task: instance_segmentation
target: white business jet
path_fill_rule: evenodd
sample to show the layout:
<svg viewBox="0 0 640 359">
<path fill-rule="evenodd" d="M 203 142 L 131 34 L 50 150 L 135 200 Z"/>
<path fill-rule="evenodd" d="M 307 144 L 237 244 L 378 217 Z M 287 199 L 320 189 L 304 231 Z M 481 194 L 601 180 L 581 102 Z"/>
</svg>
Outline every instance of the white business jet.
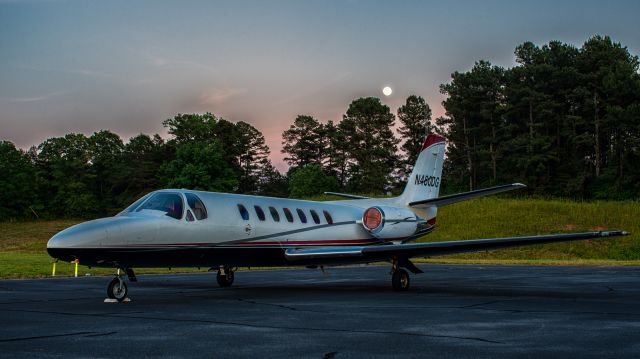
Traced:
<svg viewBox="0 0 640 359">
<path fill-rule="evenodd" d="M 216 270 L 219 286 L 228 287 L 234 282 L 234 268 L 257 266 L 306 266 L 311 267 L 387 261 L 391 263 L 392 287 L 403 292 L 411 286 L 408 270 L 415 274 L 423 272 L 409 260 L 415 257 L 428 257 L 458 253 L 499 249 L 510 247 L 628 235 L 623 231 L 611 231 L 422 243 L 408 243 L 434 230 L 438 207 L 474 198 L 522 188 L 523 184 L 510 184 L 442 197 L 438 197 L 445 150 L 445 138 L 431 133 L 426 139 L 403 193 L 396 198 L 374 198 L 334 193 L 349 200 L 323 202 L 175 189 L 159 190 L 146 195 L 115 216 L 82 223 L 61 231 L 49 240 L 47 250 L 53 258 L 98 267 L 114 267 L 118 275 L 108 284 L 107 297 L 121 301 L 126 298 L 128 289 L 122 273 L 126 273 L 130 281 L 137 281 L 133 268 L 154 267 L 208 267 Z"/>
</svg>

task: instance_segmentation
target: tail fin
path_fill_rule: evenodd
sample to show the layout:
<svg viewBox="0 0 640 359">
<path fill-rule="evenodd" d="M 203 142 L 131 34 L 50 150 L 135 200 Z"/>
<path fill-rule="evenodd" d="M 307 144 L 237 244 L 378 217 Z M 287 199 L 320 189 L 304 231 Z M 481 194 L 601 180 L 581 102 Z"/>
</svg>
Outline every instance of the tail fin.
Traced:
<svg viewBox="0 0 640 359">
<path fill-rule="evenodd" d="M 445 144 L 445 138 L 435 134 L 429 134 L 425 140 L 412 172 L 408 179 L 407 184 L 402 194 L 398 199 L 399 204 L 406 205 L 411 202 L 429 199 L 438 197 L 439 193 L 444 158 Z"/>
</svg>

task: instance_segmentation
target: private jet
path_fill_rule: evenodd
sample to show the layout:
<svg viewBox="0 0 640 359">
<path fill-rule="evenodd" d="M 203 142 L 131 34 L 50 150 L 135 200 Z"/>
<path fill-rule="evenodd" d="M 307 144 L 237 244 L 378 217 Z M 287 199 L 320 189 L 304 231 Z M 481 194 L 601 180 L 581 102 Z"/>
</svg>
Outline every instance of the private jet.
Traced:
<svg viewBox="0 0 640 359">
<path fill-rule="evenodd" d="M 163 189 L 147 194 L 113 217 L 94 220 L 72 226 L 56 234 L 47 243 L 48 254 L 56 260 L 75 262 L 90 267 L 113 267 L 117 274 L 107 287 L 107 296 L 118 301 L 124 300 L 128 295 L 125 273 L 131 283 L 137 281 L 133 268 L 156 267 L 203 267 L 217 270 L 217 282 L 222 287 L 231 287 L 237 267 L 304 266 L 312 268 L 378 262 L 390 262 L 392 289 L 405 292 L 410 286 L 410 277 L 407 270 L 415 274 L 423 273 L 410 259 L 417 257 L 429 257 L 467 252 L 492 250 L 520 246 L 623 236 L 629 233 L 620 230 L 422 243 L 412 243 L 435 229 L 437 211 L 439 207 L 479 197 L 524 188 L 524 184 L 516 183 L 439 197 L 445 149 L 445 138 L 431 133 L 426 138 L 403 193 L 395 198 L 375 198 L 328 192 L 348 199 L 324 202 L 177 189 Z"/>
</svg>

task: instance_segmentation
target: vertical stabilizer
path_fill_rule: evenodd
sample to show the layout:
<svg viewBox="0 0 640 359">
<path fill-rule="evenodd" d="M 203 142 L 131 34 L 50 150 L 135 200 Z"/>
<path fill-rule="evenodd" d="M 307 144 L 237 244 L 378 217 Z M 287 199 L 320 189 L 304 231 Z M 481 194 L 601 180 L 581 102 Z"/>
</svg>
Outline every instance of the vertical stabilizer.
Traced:
<svg viewBox="0 0 640 359">
<path fill-rule="evenodd" d="M 438 197 L 440 188 L 444 157 L 445 147 L 445 138 L 435 134 L 429 134 L 422 145 L 422 149 L 418 157 L 403 193 L 398 199 L 399 205 L 406 205 L 410 202 L 434 198 Z M 418 213 L 423 218 L 432 218 L 428 213 Z M 435 217 L 435 210 L 432 216 Z"/>
</svg>

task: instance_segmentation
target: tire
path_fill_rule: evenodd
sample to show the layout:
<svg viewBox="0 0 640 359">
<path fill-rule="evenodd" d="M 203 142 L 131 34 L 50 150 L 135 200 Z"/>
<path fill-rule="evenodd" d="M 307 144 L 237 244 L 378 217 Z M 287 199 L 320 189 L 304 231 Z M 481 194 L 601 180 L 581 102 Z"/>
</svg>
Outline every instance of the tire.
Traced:
<svg viewBox="0 0 640 359">
<path fill-rule="evenodd" d="M 125 282 L 118 278 L 114 278 L 109 284 L 107 290 L 107 296 L 111 299 L 115 299 L 119 302 L 122 302 L 127 296 L 128 290 L 127 286 Z"/>
<path fill-rule="evenodd" d="M 409 289 L 410 285 L 410 278 L 407 272 L 403 269 L 398 269 L 393 273 L 392 278 L 392 285 L 394 290 L 397 291 L 406 291 Z"/>
<path fill-rule="evenodd" d="M 229 269 L 225 269 L 225 275 L 222 275 L 220 271 L 218 271 L 217 276 L 217 281 L 220 287 L 229 287 L 233 284 L 234 278 L 234 273 L 233 271 Z"/>
</svg>

